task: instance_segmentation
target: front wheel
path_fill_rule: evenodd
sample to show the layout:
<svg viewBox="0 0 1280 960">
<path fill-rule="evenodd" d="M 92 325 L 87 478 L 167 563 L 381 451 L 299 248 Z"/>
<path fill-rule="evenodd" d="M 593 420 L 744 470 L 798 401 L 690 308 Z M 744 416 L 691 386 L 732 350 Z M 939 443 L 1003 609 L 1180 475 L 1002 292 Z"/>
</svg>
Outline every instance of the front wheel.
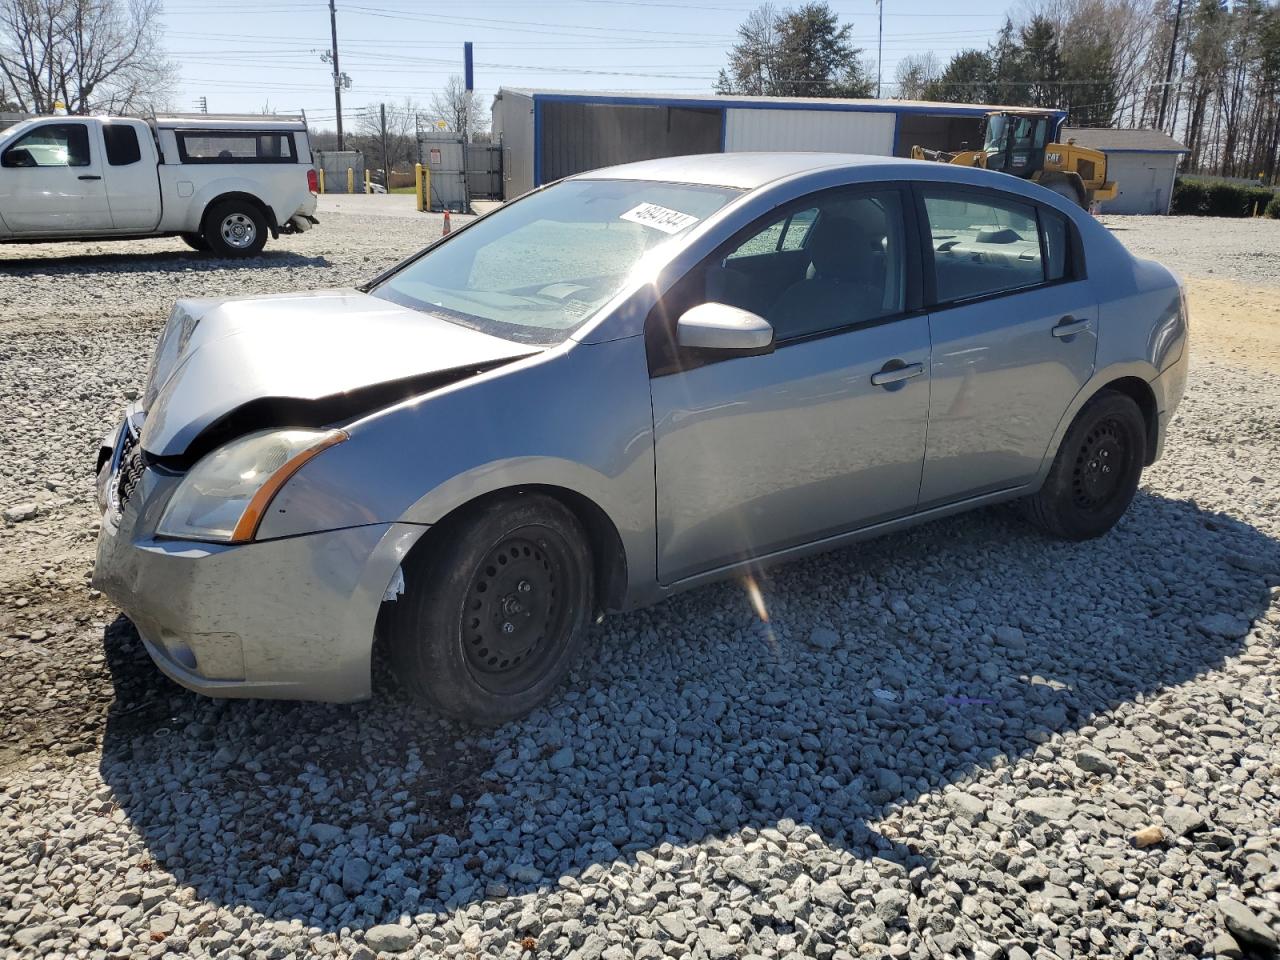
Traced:
<svg viewBox="0 0 1280 960">
<path fill-rule="evenodd" d="M 1071 203 L 1084 209 L 1088 209 L 1088 204 L 1076 189 L 1070 183 L 1059 180 L 1041 184 L 1047 189 L 1063 197 Z"/>
<path fill-rule="evenodd" d="M 209 210 L 204 221 L 202 237 L 211 252 L 218 257 L 237 258 L 256 256 L 263 248 L 267 238 L 267 225 L 265 216 L 254 204 L 240 200 L 229 200 L 218 204 Z"/>
<path fill-rule="evenodd" d="M 1026 502 L 1030 519 L 1047 532 L 1062 538 L 1079 541 L 1098 537 L 1110 530 L 1126 511 L 1137 489 L 1146 454 L 1146 433 L 1144 417 L 1137 404 L 1128 396 L 1108 390 L 1100 393 L 1090 400 L 1078 414 L 1065 435 L 1043 487 Z"/>
<path fill-rule="evenodd" d="M 540 494 L 522 494 L 489 503 L 461 521 L 446 524 L 404 563 L 405 593 L 387 612 L 388 645 L 397 675 L 413 694 L 447 715 L 478 725 L 496 725 L 523 715 L 549 697 L 577 658 L 590 623 L 594 595 L 593 568 L 585 532 L 575 515 L 557 500 Z"/>
<path fill-rule="evenodd" d="M 209 246 L 201 234 L 195 233 L 183 233 L 180 238 L 193 250 L 200 252 L 208 252 Z"/>
</svg>

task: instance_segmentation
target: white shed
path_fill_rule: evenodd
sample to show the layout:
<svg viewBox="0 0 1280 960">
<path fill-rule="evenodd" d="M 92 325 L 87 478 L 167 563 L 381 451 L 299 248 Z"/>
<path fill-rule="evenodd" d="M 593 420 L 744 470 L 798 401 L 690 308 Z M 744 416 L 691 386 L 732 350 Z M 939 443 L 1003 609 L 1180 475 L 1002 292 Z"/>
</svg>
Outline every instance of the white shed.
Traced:
<svg viewBox="0 0 1280 960">
<path fill-rule="evenodd" d="M 1179 161 L 1188 148 L 1159 130 L 1119 128 L 1065 128 L 1059 134 L 1063 140 L 1074 139 L 1078 144 L 1102 151 L 1107 155 L 1107 179 L 1116 182 L 1119 192 L 1115 198 L 1103 204 L 1103 212 L 1110 214 L 1168 214 Z"/>
</svg>

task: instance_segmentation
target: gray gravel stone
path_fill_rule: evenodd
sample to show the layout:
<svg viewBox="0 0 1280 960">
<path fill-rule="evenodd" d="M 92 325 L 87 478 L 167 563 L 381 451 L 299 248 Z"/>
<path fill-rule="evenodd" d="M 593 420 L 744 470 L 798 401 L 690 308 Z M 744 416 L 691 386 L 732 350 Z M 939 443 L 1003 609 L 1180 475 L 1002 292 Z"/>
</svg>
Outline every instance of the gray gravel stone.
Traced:
<svg viewBox="0 0 1280 960">
<path fill-rule="evenodd" d="M 816 627 L 809 633 L 809 645 L 818 650 L 825 651 L 834 650 L 840 643 L 839 635 L 834 631 L 825 627 Z"/>
<path fill-rule="evenodd" d="M 1165 826 L 1177 836 L 1184 836 L 1202 828 L 1205 824 L 1205 819 L 1198 811 L 1188 806 L 1174 806 L 1164 809 L 1163 816 Z"/>
<path fill-rule="evenodd" d="M 380 952 L 403 952 L 413 946 L 417 941 L 417 937 L 413 931 L 403 926 L 396 924 L 382 924 L 370 928 L 365 935 L 365 943 L 370 949 Z"/>
<path fill-rule="evenodd" d="M 1078 750 L 1075 756 L 1076 765 L 1084 771 L 1097 774 L 1114 775 L 1117 771 L 1117 765 L 1101 752 L 1088 748 Z"/>
<path fill-rule="evenodd" d="M 1033 825 L 1067 821 L 1075 811 L 1077 803 L 1069 797 L 1027 797 L 1017 801 L 1015 807 Z"/>
<path fill-rule="evenodd" d="M 1250 909 L 1244 904 L 1232 898 L 1218 897 L 1217 906 L 1223 917 L 1228 930 L 1243 942 L 1272 951 L 1280 947 L 1280 939 L 1272 926 L 1264 922 Z"/>
</svg>

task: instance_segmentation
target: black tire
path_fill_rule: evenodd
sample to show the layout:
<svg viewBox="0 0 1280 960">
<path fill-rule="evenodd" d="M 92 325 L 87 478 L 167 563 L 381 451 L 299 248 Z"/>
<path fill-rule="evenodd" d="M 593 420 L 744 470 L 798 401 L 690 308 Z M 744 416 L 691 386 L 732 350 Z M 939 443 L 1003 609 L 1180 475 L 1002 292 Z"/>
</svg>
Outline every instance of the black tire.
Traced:
<svg viewBox="0 0 1280 960">
<path fill-rule="evenodd" d="M 400 680 L 413 695 L 445 714 L 476 725 L 492 726 L 520 717 L 550 697 L 579 655 L 592 618 L 594 593 L 593 566 L 586 534 L 576 516 L 557 500 L 540 494 L 522 494 L 489 503 L 456 522 L 446 524 L 404 562 L 405 593 L 388 609 L 385 622 L 392 665 Z"/>
<path fill-rule="evenodd" d="M 1066 432 L 1044 485 L 1026 504 L 1029 517 L 1047 533 L 1069 540 L 1081 541 L 1097 537 L 1109 531 L 1126 511 L 1137 489 L 1146 456 L 1146 424 L 1139 406 L 1128 396 L 1106 389 L 1093 397 L 1078 414 Z"/>
<path fill-rule="evenodd" d="M 247 201 L 233 199 L 216 204 L 206 212 L 201 235 L 211 253 L 221 258 L 239 258 L 255 256 L 260 253 L 266 242 L 268 229 L 265 216 L 257 206 Z"/>
<path fill-rule="evenodd" d="M 193 250 L 201 252 L 208 252 L 209 247 L 201 234 L 195 233 L 183 233 L 180 238 Z"/>
<path fill-rule="evenodd" d="M 1047 189 L 1063 197 L 1070 202 L 1083 209 L 1087 209 L 1087 204 L 1081 195 L 1071 183 L 1060 180 L 1041 184 Z"/>
</svg>

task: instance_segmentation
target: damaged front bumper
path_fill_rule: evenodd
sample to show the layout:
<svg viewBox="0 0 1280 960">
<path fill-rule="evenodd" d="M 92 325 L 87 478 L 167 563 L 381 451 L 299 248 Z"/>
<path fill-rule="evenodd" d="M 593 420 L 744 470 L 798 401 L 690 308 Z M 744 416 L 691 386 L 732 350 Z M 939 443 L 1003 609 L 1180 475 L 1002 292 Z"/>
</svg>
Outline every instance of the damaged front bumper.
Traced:
<svg viewBox="0 0 1280 960">
<path fill-rule="evenodd" d="M 156 523 L 182 476 L 151 467 L 138 468 L 136 478 L 121 485 L 121 471 L 129 470 L 131 428 L 126 425 L 118 432 L 112 454 L 105 460 L 105 507 L 99 538 L 93 584 L 118 604 L 135 625 L 157 667 L 176 682 L 201 694 L 226 697 L 260 697 L 343 702 L 367 698 L 371 693 L 370 666 L 374 628 L 379 608 L 398 574 L 401 561 L 427 527 L 400 523 L 381 523 L 236 545 L 177 540 L 155 536 Z"/>
</svg>

